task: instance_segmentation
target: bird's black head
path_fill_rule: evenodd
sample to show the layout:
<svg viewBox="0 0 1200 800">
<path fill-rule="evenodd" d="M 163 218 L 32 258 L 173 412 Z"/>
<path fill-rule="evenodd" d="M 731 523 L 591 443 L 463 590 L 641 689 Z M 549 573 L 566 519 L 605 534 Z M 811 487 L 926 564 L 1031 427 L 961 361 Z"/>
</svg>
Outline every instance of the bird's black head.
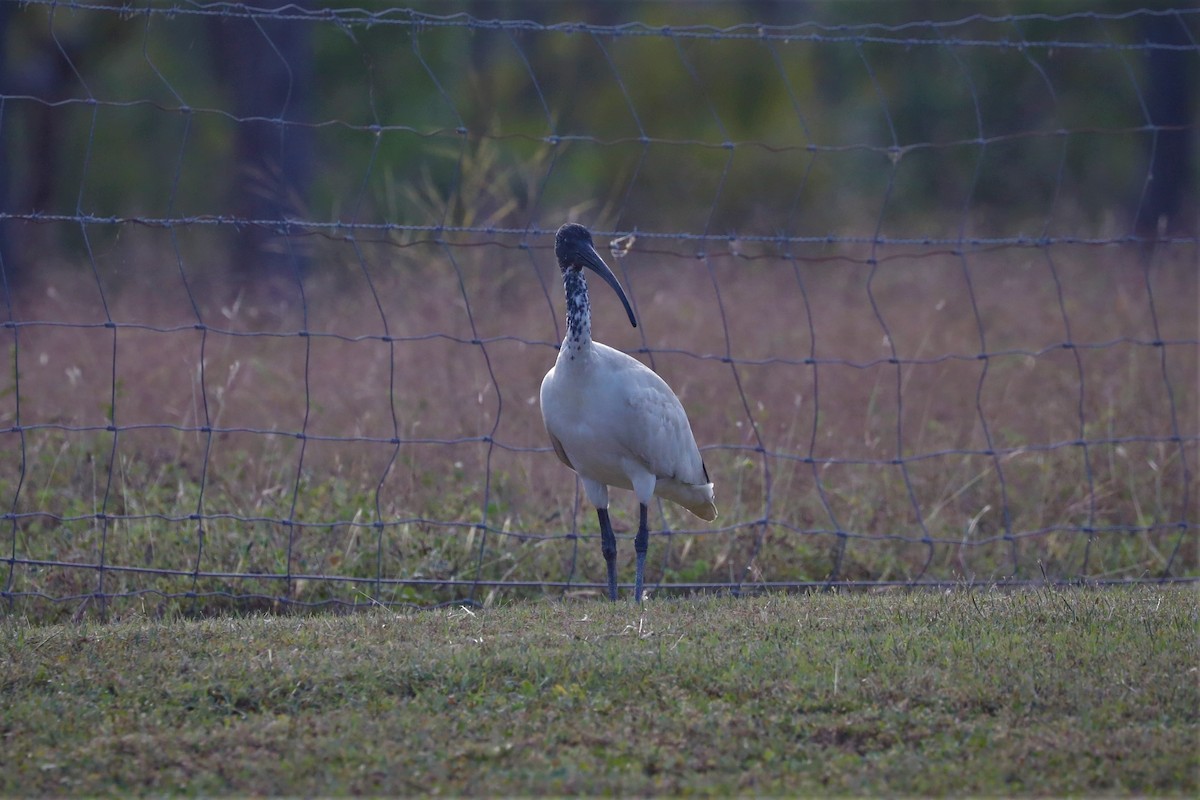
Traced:
<svg viewBox="0 0 1200 800">
<path fill-rule="evenodd" d="M 632 326 L 637 327 L 636 318 L 627 297 L 615 276 L 596 250 L 590 233 L 586 227 L 577 223 L 566 223 L 557 231 L 555 242 L 555 253 L 560 268 L 564 273 L 569 269 L 581 270 L 586 267 L 599 275 L 614 289 L 624 306 Z"/>
<path fill-rule="evenodd" d="M 589 230 L 581 224 L 575 223 L 566 223 L 560 227 L 555 238 L 555 254 L 561 269 L 565 269 L 571 267 L 580 268 L 584 266 L 582 259 L 587 251 L 595 252 L 593 240 Z"/>
</svg>

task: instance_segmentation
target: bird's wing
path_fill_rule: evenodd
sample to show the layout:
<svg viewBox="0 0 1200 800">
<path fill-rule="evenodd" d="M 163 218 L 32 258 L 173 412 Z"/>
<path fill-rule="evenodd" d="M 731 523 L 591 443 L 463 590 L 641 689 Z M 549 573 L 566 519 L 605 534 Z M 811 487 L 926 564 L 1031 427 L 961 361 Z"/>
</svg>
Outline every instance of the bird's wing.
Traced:
<svg viewBox="0 0 1200 800">
<path fill-rule="evenodd" d="M 685 411 L 678 399 L 665 383 L 655 375 L 656 380 L 645 379 L 627 390 L 625 398 L 631 412 L 629 419 L 632 423 L 621 432 L 621 444 L 631 452 L 658 478 L 672 478 L 684 483 L 698 485 L 709 481 Z"/>
<path fill-rule="evenodd" d="M 552 433 L 547 430 L 548 435 L 550 439 L 555 452 L 559 459 L 566 465 L 573 470 L 575 469 L 574 465 L 570 461 L 559 439 Z"/>
</svg>

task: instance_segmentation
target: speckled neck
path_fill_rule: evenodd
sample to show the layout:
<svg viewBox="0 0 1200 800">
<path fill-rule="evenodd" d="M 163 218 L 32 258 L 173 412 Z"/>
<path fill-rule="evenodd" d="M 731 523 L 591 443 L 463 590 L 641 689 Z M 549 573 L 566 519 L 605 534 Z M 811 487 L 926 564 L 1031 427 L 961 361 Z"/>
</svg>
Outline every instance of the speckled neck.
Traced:
<svg viewBox="0 0 1200 800">
<path fill-rule="evenodd" d="M 577 352 L 588 348 L 592 345 L 590 318 L 590 305 L 587 284 L 581 269 L 567 267 L 563 273 L 567 312 L 567 335 L 563 347 Z"/>
</svg>

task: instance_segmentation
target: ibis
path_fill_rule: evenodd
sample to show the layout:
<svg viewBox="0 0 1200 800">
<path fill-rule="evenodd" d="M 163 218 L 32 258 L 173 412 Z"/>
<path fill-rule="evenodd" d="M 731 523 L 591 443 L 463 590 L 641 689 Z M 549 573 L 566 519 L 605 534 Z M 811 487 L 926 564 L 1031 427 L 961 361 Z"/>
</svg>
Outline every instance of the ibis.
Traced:
<svg viewBox="0 0 1200 800">
<path fill-rule="evenodd" d="M 635 358 L 592 339 L 589 295 L 583 269 L 597 273 L 617 293 L 634 328 L 638 323 L 627 297 L 615 275 L 595 249 L 590 232 L 582 225 L 568 222 L 557 231 L 554 250 L 563 279 L 567 312 L 567 331 L 554 364 L 541 383 L 540 403 L 545 426 L 557 457 L 578 474 L 590 502 L 595 506 L 601 532 L 601 548 L 606 562 L 609 600 L 617 600 L 617 547 L 608 512 L 610 486 L 634 491 L 639 503 L 639 526 L 634 541 L 636 563 L 634 599 L 641 603 L 645 563 L 648 547 L 648 506 L 655 495 L 674 502 L 707 522 L 717 517 L 713 488 L 681 401 L 662 378 Z"/>
</svg>

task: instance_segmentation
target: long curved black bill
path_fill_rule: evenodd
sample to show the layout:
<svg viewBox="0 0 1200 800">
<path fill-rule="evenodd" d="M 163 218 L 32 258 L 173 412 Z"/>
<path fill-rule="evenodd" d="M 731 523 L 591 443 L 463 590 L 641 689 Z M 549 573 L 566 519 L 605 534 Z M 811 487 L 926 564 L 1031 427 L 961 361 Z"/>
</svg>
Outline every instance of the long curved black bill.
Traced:
<svg viewBox="0 0 1200 800">
<path fill-rule="evenodd" d="M 637 328 L 637 321 L 629 301 L 623 289 L 612 271 L 592 246 L 586 244 L 579 248 L 579 255 L 581 263 L 596 273 L 613 288 L 623 304 L 632 326 Z"/>
</svg>

